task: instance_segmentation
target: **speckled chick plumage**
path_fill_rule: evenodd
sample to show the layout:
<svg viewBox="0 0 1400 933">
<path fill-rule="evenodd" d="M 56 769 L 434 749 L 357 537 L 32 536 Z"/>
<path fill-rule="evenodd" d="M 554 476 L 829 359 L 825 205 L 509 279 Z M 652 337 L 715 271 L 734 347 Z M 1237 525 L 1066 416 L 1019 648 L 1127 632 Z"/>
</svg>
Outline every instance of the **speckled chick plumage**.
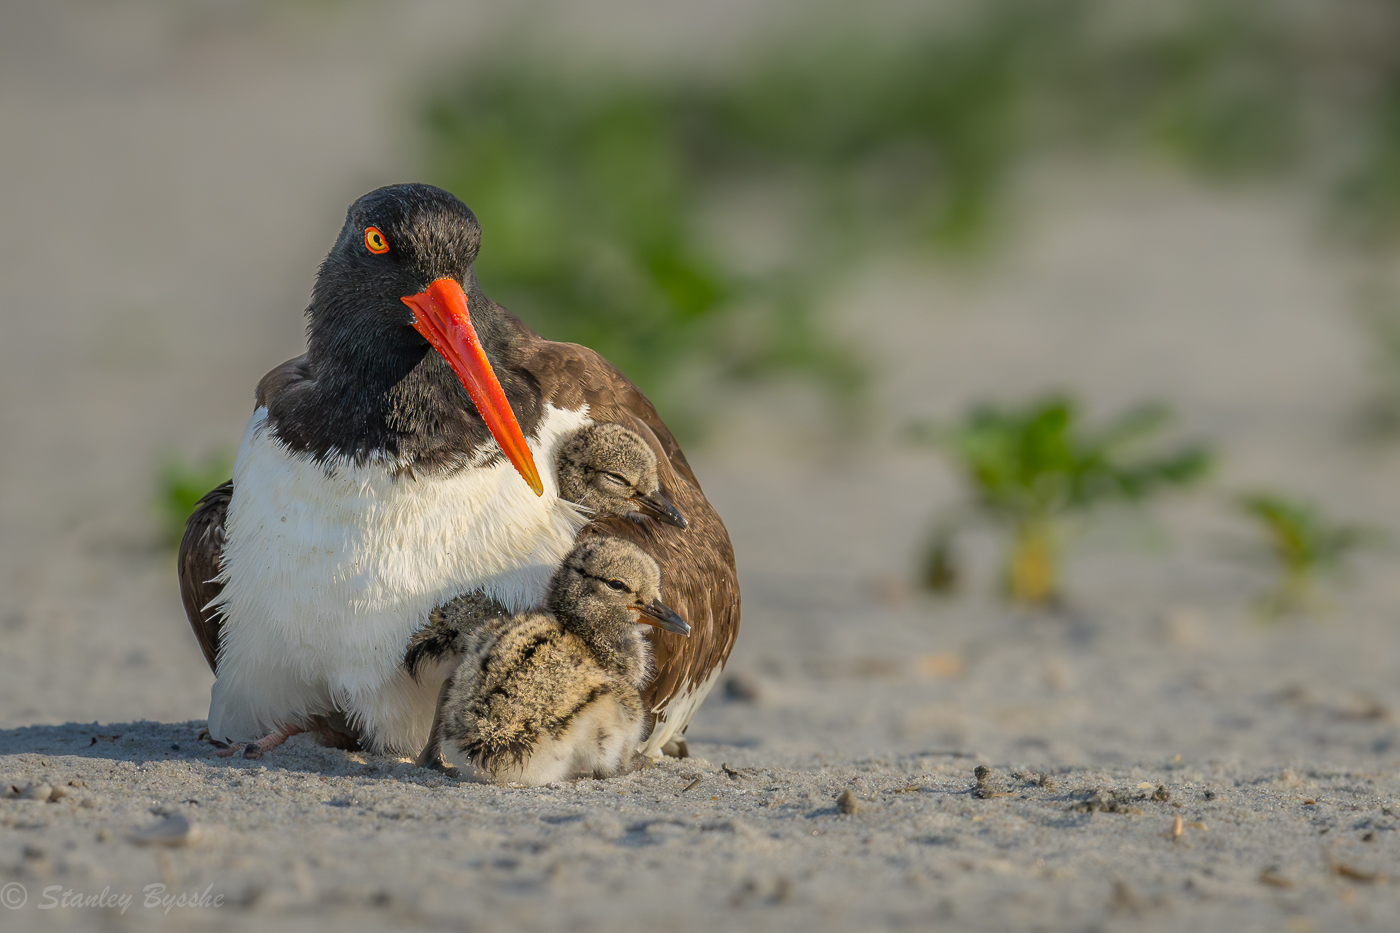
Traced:
<svg viewBox="0 0 1400 933">
<path fill-rule="evenodd" d="M 593 514 L 626 516 L 636 510 L 631 500 L 639 494 L 654 495 L 660 490 L 656 458 L 651 449 L 638 434 L 618 424 L 606 423 L 590 425 L 575 432 L 561 444 L 556 465 L 559 495 Z"/>
<path fill-rule="evenodd" d="M 567 556 L 552 581 L 546 611 L 504 615 L 481 601 L 460 604 L 460 612 L 475 614 L 460 630 L 454 645 L 463 660 L 442 689 L 433 737 L 419 762 L 437 758 L 437 749 L 467 777 L 493 782 L 538 785 L 584 776 L 609 777 L 629 767 L 646 725 L 640 692 L 650 669 L 650 648 L 640 631 L 636 606 L 659 602 L 660 576 L 656 561 L 635 545 L 618 538 L 594 538 L 580 544 Z"/>
<path fill-rule="evenodd" d="M 661 520 L 684 526 L 685 522 L 661 488 L 655 455 L 639 434 L 618 424 L 590 424 L 563 438 L 554 464 L 560 497 L 577 505 L 591 517 L 616 516 L 637 519 L 643 514 L 661 516 Z M 428 623 L 410 638 L 404 660 L 405 667 L 415 680 L 434 663 L 451 655 L 458 635 L 496 616 L 508 614 L 508 608 L 478 590 L 455 598 L 430 612 Z"/>
</svg>

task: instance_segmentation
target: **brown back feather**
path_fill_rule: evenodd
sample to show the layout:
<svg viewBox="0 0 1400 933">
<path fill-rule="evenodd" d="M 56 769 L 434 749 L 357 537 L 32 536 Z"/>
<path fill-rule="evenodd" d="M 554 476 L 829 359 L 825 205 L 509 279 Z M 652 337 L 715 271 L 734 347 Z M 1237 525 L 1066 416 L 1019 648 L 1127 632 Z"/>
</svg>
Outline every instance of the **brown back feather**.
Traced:
<svg viewBox="0 0 1400 933">
<path fill-rule="evenodd" d="M 219 566 L 225 538 L 224 527 L 233 485 L 231 480 L 201 497 L 189 519 L 179 548 L 177 565 L 182 600 L 189 621 L 211 670 L 217 674 L 217 658 L 222 616 L 215 610 L 205 610 L 205 606 L 222 591 L 222 585 L 212 581 L 219 572 Z"/>
<path fill-rule="evenodd" d="M 593 350 L 577 345 L 546 341 L 531 334 L 523 342 L 526 356 L 522 367 L 538 380 L 544 400 L 562 408 L 577 409 L 587 404 L 593 421 L 618 423 L 640 434 L 657 455 L 660 483 L 690 523 L 688 529 L 679 529 L 647 519 L 642 524 L 613 516 L 600 519 L 582 528 L 580 538 L 590 535 L 622 537 L 639 545 L 659 563 L 662 580 L 662 600 L 693 627 L 688 637 L 649 628 L 657 670 L 643 697 L 649 710 L 657 709 L 700 682 L 725 663 L 736 639 L 740 620 L 740 599 L 733 548 L 722 521 L 706 499 L 680 447 L 643 393 Z"/>
</svg>

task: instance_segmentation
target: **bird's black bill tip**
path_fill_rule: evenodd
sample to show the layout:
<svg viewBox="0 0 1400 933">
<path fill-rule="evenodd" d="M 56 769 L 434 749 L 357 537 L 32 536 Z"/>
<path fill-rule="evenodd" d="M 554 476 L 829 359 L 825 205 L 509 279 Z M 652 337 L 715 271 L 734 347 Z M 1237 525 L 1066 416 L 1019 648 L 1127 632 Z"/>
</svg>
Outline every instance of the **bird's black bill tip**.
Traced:
<svg viewBox="0 0 1400 933">
<path fill-rule="evenodd" d="M 688 527 L 688 521 L 664 492 L 658 489 L 654 494 L 639 494 L 631 499 L 638 507 L 636 511 L 628 514 L 635 521 L 639 515 L 646 515 L 660 522 L 682 529 Z"/>
<path fill-rule="evenodd" d="M 690 625 L 672 609 L 658 600 L 653 600 L 647 604 L 634 606 L 642 614 L 638 621 L 644 624 L 654 625 L 669 632 L 682 635 L 688 635 L 691 630 Z"/>
</svg>

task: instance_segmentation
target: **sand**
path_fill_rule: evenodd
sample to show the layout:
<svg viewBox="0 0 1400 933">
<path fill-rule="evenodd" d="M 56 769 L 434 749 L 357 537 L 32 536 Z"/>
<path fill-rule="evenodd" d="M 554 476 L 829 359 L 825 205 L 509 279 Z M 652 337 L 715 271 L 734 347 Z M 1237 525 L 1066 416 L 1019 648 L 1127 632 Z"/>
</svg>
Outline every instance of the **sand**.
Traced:
<svg viewBox="0 0 1400 933">
<path fill-rule="evenodd" d="M 0 230 L 0 791 L 0 855 L 0 914 L 7 927 L 662 929 L 1392 930 L 1400 926 L 1400 676 L 1393 553 L 1373 553 L 1330 589 L 1320 618 L 1265 626 L 1250 611 L 1268 573 L 1234 556 L 1250 535 L 1229 509 L 1236 491 L 1273 486 L 1319 499 L 1331 514 L 1400 529 L 1396 449 L 1358 444 L 1351 429 L 1368 387 L 1367 352 L 1354 314 L 1362 278 L 1346 258 L 1320 246 L 1315 208 L 1276 189 L 1205 188 L 1157 167 L 1046 163 L 1027 173 L 1009 241 L 976 272 L 896 259 L 869 268 L 830 308 L 876 363 L 870 418 L 857 443 L 836 442 L 803 391 L 735 394 L 727 417 L 691 460 L 734 537 L 745 600 L 743 628 L 726 679 L 689 728 L 692 756 L 618 778 L 531 789 L 462 785 L 399 760 L 323 749 L 301 736 L 262 762 L 217 759 L 198 740 L 211 680 L 182 616 L 170 555 L 158 547 L 148 500 L 163 450 L 200 453 L 237 442 L 260 373 L 300 350 L 301 309 L 316 265 L 355 195 L 412 174 L 406 102 L 427 68 L 409 50 L 468 48 L 504 16 L 498 7 L 408 4 L 395 17 L 355 6 L 331 20 L 246 7 L 34 3 L 10 5 L 0 26 L 1 190 L 8 220 Z M 966 540 L 966 592 L 936 600 L 913 587 L 918 553 L 936 515 L 960 501 L 957 480 L 935 456 L 898 440 L 908 418 L 951 417 L 976 397 L 1016 398 L 1051 387 L 1073 387 L 1098 414 L 1156 397 L 1179 409 L 1182 434 L 1211 441 L 1224 457 L 1210 485 L 1137 517 L 1107 514 L 1073 542 L 1067 611 L 1049 616 L 1012 610 L 993 597 L 997 542 L 985 531 Z M 694 31 L 682 15 L 650 20 L 624 3 L 593 8 L 653 38 Z M 372 37 L 398 53 L 366 65 L 341 50 Z"/>
</svg>

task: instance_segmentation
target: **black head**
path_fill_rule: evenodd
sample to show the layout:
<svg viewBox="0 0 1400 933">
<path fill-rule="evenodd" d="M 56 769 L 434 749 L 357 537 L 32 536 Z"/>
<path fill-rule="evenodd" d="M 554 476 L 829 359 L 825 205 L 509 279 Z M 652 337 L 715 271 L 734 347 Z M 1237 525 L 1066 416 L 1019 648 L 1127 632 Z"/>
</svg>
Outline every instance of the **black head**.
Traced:
<svg viewBox="0 0 1400 933">
<path fill-rule="evenodd" d="M 473 213 L 452 194 L 430 185 L 410 184 L 379 188 L 351 204 L 344 227 L 320 269 L 309 306 L 307 368 L 312 378 L 268 406 L 278 436 L 293 449 L 304 450 L 321 460 L 344 455 L 360 460 L 384 452 L 410 471 L 462 468 L 492 438 L 538 495 L 543 490 L 524 435 L 537 425 L 542 405 L 535 381 L 515 366 L 523 331 L 515 320 L 483 295 L 471 269 L 480 246 L 481 228 Z"/>
<path fill-rule="evenodd" d="M 343 228 L 321 267 L 309 309 L 309 350 L 313 358 L 321 353 L 341 356 L 361 350 L 367 343 L 386 340 L 426 350 L 429 342 L 414 328 L 414 313 L 402 297 L 420 293 L 437 279 L 454 279 L 469 295 L 475 286 L 472 268 L 480 246 L 481 229 L 476 217 L 466 205 L 444 189 L 422 184 L 403 184 L 383 187 L 365 194 L 349 207 Z M 479 329 L 485 323 L 479 314 L 473 322 Z"/>
</svg>

